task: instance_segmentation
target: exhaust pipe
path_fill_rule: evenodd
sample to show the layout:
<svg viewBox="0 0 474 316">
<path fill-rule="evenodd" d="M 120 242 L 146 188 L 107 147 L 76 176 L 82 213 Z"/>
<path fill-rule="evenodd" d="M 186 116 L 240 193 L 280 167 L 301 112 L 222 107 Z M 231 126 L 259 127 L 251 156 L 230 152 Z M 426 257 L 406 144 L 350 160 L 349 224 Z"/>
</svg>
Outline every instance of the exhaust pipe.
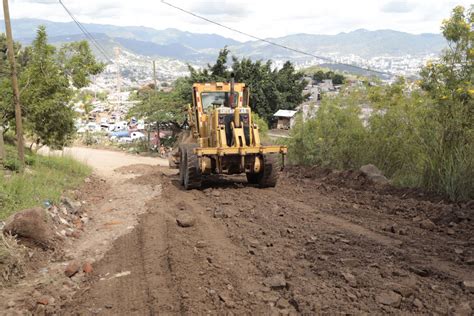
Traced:
<svg viewBox="0 0 474 316">
<path fill-rule="evenodd" d="M 233 108 L 234 108 L 234 73 L 231 73 L 230 86 L 229 104 L 230 107 Z"/>
</svg>

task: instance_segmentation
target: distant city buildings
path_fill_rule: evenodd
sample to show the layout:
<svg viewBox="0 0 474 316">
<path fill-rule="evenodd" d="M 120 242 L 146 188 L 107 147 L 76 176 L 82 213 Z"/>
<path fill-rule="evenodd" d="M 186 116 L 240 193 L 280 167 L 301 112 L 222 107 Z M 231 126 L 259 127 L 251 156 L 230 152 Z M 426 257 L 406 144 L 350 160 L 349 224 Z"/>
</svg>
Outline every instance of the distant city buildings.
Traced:
<svg viewBox="0 0 474 316">
<path fill-rule="evenodd" d="M 377 56 L 369 58 L 365 58 L 354 54 L 342 55 L 335 53 L 327 55 L 332 60 L 338 63 L 353 65 L 372 70 L 385 72 L 400 76 L 411 77 L 417 77 L 418 74 L 421 67 L 431 60 L 435 60 L 439 57 L 435 54 L 421 55 L 416 56 L 407 54 L 402 56 Z M 326 61 L 315 59 L 306 59 L 301 61 L 296 60 L 295 63 L 297 69 L 302 69 L 317 65 L 326 64 Z M 282 64 L 282 60 L 275 63 L 278 64 Z"/>
</svg>

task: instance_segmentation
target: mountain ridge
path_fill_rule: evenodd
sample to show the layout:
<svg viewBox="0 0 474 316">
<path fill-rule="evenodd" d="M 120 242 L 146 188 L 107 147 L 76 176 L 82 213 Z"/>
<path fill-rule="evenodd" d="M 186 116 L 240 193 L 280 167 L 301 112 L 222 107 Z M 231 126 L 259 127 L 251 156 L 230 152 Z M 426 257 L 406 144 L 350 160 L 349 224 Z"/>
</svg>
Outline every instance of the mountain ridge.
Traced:
<svg viewBox="0 0 474 316">
<path fill-rule="evenodd" d="M 103 42 L 110 46 L 114 44 L 139 55 L 168 57 L 190 62 L 204 63 L 213 60 L 220 49 L 227 45 L 232 53 L 241 57 L 249 57 L 253 59 L 301 59 L 308 58 L 282 48 L 273 46 L 260 41 L 250 41 L 242 42 L 216 34 L 194 33 L 173 28 L 159 30 L 144 26 L 119 26 L 108 24 L 82 23 L 89 32 L 95 34 L 101 34 L 99 42 Z M 413 34 L 389 29 L 377 30 L 358 29 L 350 32 L 341 32 L 335 35 L 302 33 L 267 39 L 279 44 L 315 54 L 331 55 L 335 54 L 344 55 L 354 54 L 363 58 L 370 58 L 376 56 L 393 56 L 438 54 L 447 44 L 441 34 L 429 33 Z M 85 38 L 74 22 L 56 22 L 39 19 L 13 19 L 12 24 L 15 38 L 24 44 L 29 44 L 34 37 L 36 28 L 40 25 L 45 25 L 52 42 L 57 43 L 67 42 L 69 38 Z M 0 31 L 4 31 L 4 25 L 0 22 Z"/>
</svg>

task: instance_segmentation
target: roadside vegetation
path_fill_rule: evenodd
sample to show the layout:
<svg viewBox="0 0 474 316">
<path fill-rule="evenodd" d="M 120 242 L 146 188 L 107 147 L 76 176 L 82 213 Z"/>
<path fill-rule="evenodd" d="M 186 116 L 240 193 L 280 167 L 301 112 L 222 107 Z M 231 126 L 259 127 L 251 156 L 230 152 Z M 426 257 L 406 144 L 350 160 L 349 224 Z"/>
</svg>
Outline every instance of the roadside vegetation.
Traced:
<svg viewBox="0 0 474 316">
<path fill-rule="evenodd" d="M 43 156 L 35 154 L 30 151 L 26 151 L 26 158 L 27 168 L 25 172 L 21 173 L 17 173 L 19 166 L 19 162 L 17 158 L 15 148 L 11 145 L 6 145 L 8 159 L 5 162 L 5 169 L 0 169 L 0 220 L 5 218 L 19 210 L 36 206 L 42 206 L 45 201 L 58 202 L 62 193 L 64 190 L 71 189 L 82 183 L 85 178 L 91 173 L 91 168 L 67 156 Z"/>
<path fill-rule="evenodd" d="M 471 27 L 474 20 L 474 10 L 458 6 L 453 11 L 450 19 L 444 21 L 441 30 L 449 46 L 438 60 L 429 63 L 421 69 L 419 82 L 407 82 L 402 78 L 393 84 L 387 86 L 367 84 L 358 88 L 344 88 L 337 96 L 324 98 L 314 118 L 305 120 L 300 116 L 288 142 L 290 159 L 293 163 L 307 165 L 319 165 L 338 169 L 357 168 L 364 164 L 372 163 L 378 166 L 396 185 L 422 188 L 442 194 L 453 200 L 464 200 L 474 198 L 474 52 L 474 32 Z M 364 115 L 364 111 L 371 111 L 370 115 Z"/>
<path fill-rule="evenodd" d="M 23 48 L 18 42 L 14 45 L 18 68 L 18 75 L 25 135 L 32 143 L 26 154 L 25 161 L 27 167 L 24 172 L 19 172 L 20 164 L 14 146 L 15 117 L 8 59 L 6 55 L 6 39 L 4 34 L 0 34 L 0 96 L 0 145 L 6 143 L 5 148 L 0 148 L 0 220 L 19 210 L 41 205 L 46 199 L 56 203 L 62 192 L 79 184 L 91 172 L 90 168 L 68 157 L 45 157 L 35 154 L 31 149 L 34 144 L 36 149 L 45 145 L 55 149 L 60 149 L 71 142 L 75 133 L 74 120 L 76 114 L 73 110 L 72 103 L 75 90 L 85 87 L 90 83 L 90 76 L 101 72 L 104 65 L 96 60 L 86 41 L 69 43 L 57 48 L 49 44 L 45 27 L 39 27 L 32 46 Z"/>
</svg>

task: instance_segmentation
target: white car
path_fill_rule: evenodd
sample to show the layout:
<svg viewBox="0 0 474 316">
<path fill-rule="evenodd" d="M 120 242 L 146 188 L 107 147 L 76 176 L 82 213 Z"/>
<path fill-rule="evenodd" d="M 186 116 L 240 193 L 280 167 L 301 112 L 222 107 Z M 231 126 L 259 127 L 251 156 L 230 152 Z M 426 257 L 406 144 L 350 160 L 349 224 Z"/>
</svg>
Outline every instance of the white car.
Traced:
<svg viewBox="0 0 474 316">
<path fill-rule="evenodd" d="M 146 139 L 146 137 L 143 133 L 139 132 L 132 132 L 130 135 L 130 139 L 131 137 L 132 141 L 137 140 L 142 140 Z"/>
<path fill-rule="evenodd" d="M 91 122 L 92 123 L 88 123 L 86 127 L 87 129 L 88 130 L 92 132 L 99 132 L 101 129 L 100 125 L 99 125 L 95 123 Z"/>
</svg>

